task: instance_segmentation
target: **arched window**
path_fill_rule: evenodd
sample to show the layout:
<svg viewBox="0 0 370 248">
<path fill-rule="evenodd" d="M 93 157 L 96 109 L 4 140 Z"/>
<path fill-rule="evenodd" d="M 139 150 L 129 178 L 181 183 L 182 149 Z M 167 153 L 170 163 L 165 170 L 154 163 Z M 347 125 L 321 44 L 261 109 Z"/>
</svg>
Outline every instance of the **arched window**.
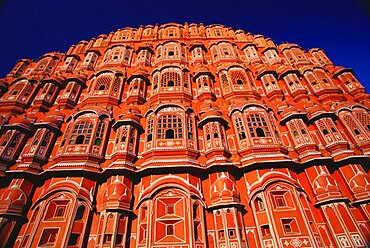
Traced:
<svg viewBox="0 0 370 248">
<path fill-rule="evenodd" d="M 15 148 L 20 141 L 21 137 L 21 135 L 18 131 L 17 133 L 10 144 L 9 143 L 9 148 Z"/>
<path fill-rule="evenodd" d="M 69 141 L 69 144 L 89 144 L 91 137 L 92 133 L 93 123 L 90 121 L 80 121 L 75 124 L 71 137 Z"/>
<path fill-rule="evenodd" d="M 251 137 L 271 137 L 271 134 L 269 130 L 268 125 L 264 117 L 259 114 L 251 114 L 247 116 L 247 118 L 248 128 L 251 135 Z"/>
<path fill-rule="evenodd" d="M 232 81 L 234 85 L 244 85 L 247 81 L 243 72 L 241 71 L 230 71 L 230 74 L 229 72 Z"/>
<path fill-rule="evenodd" d="M 364 128 L 366 130 L 369 132 L 370 132 L 370 115 L 367 111 L 358 108 L 353 110 L 355 116 L 358 121 Z"/>
<path fill-rule="evenodd" d="M 173 235 L 174 233 L 174 228 L 173 224 L 168 224 L 166 228 L 166 234 L 169 235 Z"/>
<path fill-rule="evenodd" d="M 189 116 L 187 119 L 187 124 L 188 138 L 189 140 L 193 140 L 194 139 L 193 134 L 193 116 Z"/>
<path fill-rule="evenodd" d="M 265 207 L 263 202 L 261 198 L 257 197 L 255 201 L 255 205 L 256 211 L 264 211 L 265 209 Z"/>
<path fill-rule="evenodd" d="M 51 138 L 51 134 L 49 131 L 45 136 L 45 137 L 41 143 L 41 147 L 47 147 L 47 145 L 48 145 Z"/>
<path fill-rule="evenodd" d="M 263 129 L 261 128 L 256 128 L 256 131 L 257 137 L 265 137 L 265 134 Z"/>
<path fill-rule="evenodd" d="M 75 144 L 83 144 L 85 137 L 84 135 L 81 135 L 77 136 Z"/>
<path fill-rule="evenodd" d="M 45 214 L 44 220 L 48 220 L 59 219 L 63 218 L 66 214 L 68 205 L 70 202 L 69 200 L 54 200 L 49 203 L 48 206 L 47 210 Z"/>
<path fill-rule="evenodd" d="M 229 82 L 226 74 L 224 73 L 222 73 L 221 76 L 221 81 L 223 89 L 227 92 L 228 90 L 229 92 Z"/>
<path fill-rule="evenodd" d="M 179 73 L 175 72 L 166 72 L 162 74 L 161 83 L 161 87 L 163 87 L 163 88 L 176 86 L 177 87 L 181 85 L 181 82 Z"/>
<path fill-rule="evenodd" d="M 152 93 L 155 93 L 158 87 L 158 74 L 155 74 L 153 78 L 153 90 L 154 92 Z"/>
<path fill-rule="evenodd" d="M 174 138 L 174 130 L 173 129 L 169 129 L 165 131 L 165 137 L 166 139 L 170 139 Z"/>
<path fill-rule="evenodd" d="M 345 123 L 348 127 L 350 130 L 348 131 L 352 131 L 355 135 L 359 135 L 360 133 L 359 129 L 356 122 L 355 121 L 355 120 L 351 114 L 349 113 L 348 113 L 344 115 L 343 119 Z"/>
<path fill-rule="evenodd" d="M 246 135 L 244 127 L 242 118 L 240 117 L 236 117 L 235 120 L 236 127 L 238 135 L 240 140 L 242 140 L 246 139 Z"/>
<path fill-rule="evenodd" d="M 183 127 L 181 118 L 175 115 L 164 115 L 159 118 L 157 135 L 158 139 L 170 139 L 175 138 L 175 139 L 184 137 L 183 136 Z"/>
<path fill-rule="evenodd" d="M 105 73 L 101 75 L 100 75 L 97 79 L 94 91 L 96 92 L 97 91 L 109 90 L 111 81 L 112 81 L 112 75 L 108 74 L 109 73 Z"/>
<path fill-rule="evenodd" d="M 152 118 L 151 117 L 148 121 L 147 136 L 147 142 L 152 141 L 153 137 L 154 122 Z"/>
<path fill-rule="evenodd" d="M 101 143 L 104 135 L 105 127 L 105 123 L 103 121 L 99 121 L 99 122 L 95 138 L 94 145 L 99 146 L 101 146 Z"/>
<path fill-rule="evenodd" d="M 9 141 L 12 135 L 12 132 L 11 131 L 7 131 L 1 143 L 1 147 L 7 146 L 6 145 Z"/>
<path fill-rule="evenodd" d="M 82 204 L 81 206 L 79 206 L 76 212 L 75 219 L 74 217 L 74 221 L 78 221 L 83 219 L 84 214 L 85 210 L 85 208 Z"/>
<path fill-rule="evenodd" d="M 32 217 L 30 221 L 30 223 L 34 223 L 38 215 L 40 209 L 38 206 L 33 212 Z"/>
</svg>

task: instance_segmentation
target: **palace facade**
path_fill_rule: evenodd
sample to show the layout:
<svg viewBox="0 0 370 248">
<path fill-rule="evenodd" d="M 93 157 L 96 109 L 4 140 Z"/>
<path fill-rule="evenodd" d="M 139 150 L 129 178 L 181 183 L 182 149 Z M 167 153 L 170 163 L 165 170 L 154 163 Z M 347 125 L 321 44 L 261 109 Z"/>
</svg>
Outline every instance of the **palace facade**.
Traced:
<svg viewBox="0 0 370 248">
<path fill-rule="evenodd" d="M 0 171 L 0 247 L 83 247 L 178 248 L 367 247 L 370 240 L 370 179 L 369 175 L 370 135 L 370 97 L 355 76 L 352 69 L 334 65 L 321 48 L 306 50 L 295 44 L 288 43 L 277 45 L 269 38 L 220 25 L 186 24 L 168 24 L 121 29 L 71 46 L 66 53 L 55 52 L 47 53 L 35 61 L 24 59 L 18 61 L 10 73 L 0 81 Z"/>
</svg>

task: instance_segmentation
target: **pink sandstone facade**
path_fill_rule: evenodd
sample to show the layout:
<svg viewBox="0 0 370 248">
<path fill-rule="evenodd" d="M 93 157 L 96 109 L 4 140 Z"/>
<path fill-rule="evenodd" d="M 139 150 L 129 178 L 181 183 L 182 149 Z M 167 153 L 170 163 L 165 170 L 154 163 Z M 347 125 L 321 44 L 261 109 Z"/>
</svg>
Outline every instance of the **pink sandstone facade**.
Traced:
<svg viewBox="0 0 370 248">
<path fill-rule="evenodd" d="M 125 28 L 71 46 L 66 53 L 50 52 L 33 61 L 24 59 L 18 61 L 11 72 L 0 81 L 0 170 L 0 247 L 83 247 L 178 248 L 367 247 L 370 239 L 370 179 L 369 175 L 370 133 L 370 99 L 351 69 L 334 65 L 321 49 L 315 48 L 306 51 L 295 44 L 275 45 L 271 39 L 220 25 L 186 24 L 170 24 Z"/>
</svg>

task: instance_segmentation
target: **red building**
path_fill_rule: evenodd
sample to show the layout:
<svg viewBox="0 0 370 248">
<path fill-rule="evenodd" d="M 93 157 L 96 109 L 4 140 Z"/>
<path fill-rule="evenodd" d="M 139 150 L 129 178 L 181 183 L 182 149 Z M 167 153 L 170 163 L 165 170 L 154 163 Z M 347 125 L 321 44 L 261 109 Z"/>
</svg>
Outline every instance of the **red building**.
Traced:
<svg viewBox="0 0 370 248">
<path fill-rule="evenodd" d="M 35 61 L 24 59 L 17 62 L 14 68 L 0 83 L 1 98 L 0 103 L 1 125 L 0 148 L 0 247 L 109 247 L 152 248 L 323 247 L 366 247 L 370 239 L 370 188 L 369 165 L 370 143 L 370 98 L 355 77 L 352 69 L 334 65 L 321 49 L 304 50 L 296 44 L 275 45 L 271 39 L 220 25 L 184 24 L 170 24 L 121 29 L 71 46 L 66 53 L 47 53 Z"/>
</svg>

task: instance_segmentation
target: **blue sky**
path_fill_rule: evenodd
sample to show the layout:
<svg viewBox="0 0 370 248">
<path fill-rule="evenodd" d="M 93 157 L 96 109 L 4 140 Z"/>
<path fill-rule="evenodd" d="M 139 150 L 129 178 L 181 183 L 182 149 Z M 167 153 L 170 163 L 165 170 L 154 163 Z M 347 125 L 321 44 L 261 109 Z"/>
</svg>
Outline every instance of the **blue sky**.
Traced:
<svg viewBox="0 0 370 248">
<path fill-rule="evenodd" d="M 74 44 L 81 40 L 87 40 L 100 34 L 107 33 L 123 27 L 137 27 L 141 25 L 172 22 L 213 24 L 218 23 L 272 38 L 278 44 L 285 42 L 297 43 L 305 49 L 316 47 L 323 48 L 331 60 L 337 65 L 354 68 L 357 77 L 366 88 L 370 90 L 370 5 L 368 0 L 288 0 L 280 1 L 276 0 L 212 1 L 143 0 L 139 1 L 109 0 L 101 1 L 85 0 L 0 0 L 0 29 L 1 33 L 0 54 L 0 77 L 4 77 L 11 69 L 17 60 L 23 58 L 36 59 L 43 54 L 50 51 L 66 51 L 70 45 Z"/>
</svg>

